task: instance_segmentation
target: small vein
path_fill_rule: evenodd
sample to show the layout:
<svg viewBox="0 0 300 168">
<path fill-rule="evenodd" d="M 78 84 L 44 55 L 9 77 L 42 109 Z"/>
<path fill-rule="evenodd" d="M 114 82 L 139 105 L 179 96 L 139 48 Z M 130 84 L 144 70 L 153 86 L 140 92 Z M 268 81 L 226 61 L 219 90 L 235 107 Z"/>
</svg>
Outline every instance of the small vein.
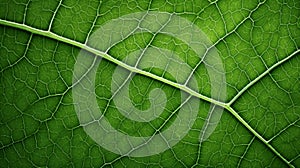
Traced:
<svg viewBox="0 0 300 168">
<path fill-rule="evenodd" d="M 242 160 L 243 160 L 251 145 L 254 141 L 255 140 L 255 136 L 254 136 L 249 143 L 245 150 L 243 154 L 240 158 L 239 163 L 238 161 L 238 166 L 236 167 L 240 167 L 242 162 Z"/>
<path fill-rule="evenodd" d="M 62 1 L 64 0 L 60 0 L 60 1 L 55 10 L 53 14 L 49 24 L 48 31 L 50 31 L 52 27 L 53 23 L 55 17 L 58 12 L 59 7 L 62 5 Z"/>
<path fill-rule="evenodd" d="M 27 57 L 26 56 L 26 55 L 29 49 L 33 35 L 32 33 L 31 33 L 28 41 L 26 45 L 26 46 L 23 56 L 21 57 L 13 63 L 6 67 L 2 69 L 1 69 L 0 73 L 2 73 L 8 69 L 13 67 L 17 64 L 22 60 Z"/>
<path fill-rule="evenodd" d="M 96 22 L 99 16 L 100 10 L 101 4 L 102 6 L 102 1 L 99 1 L 98 7 L 97 8 L 96 15 L 94 19 L 91 27 L 88 33 L 87 34 L 86 41 L 85 39 L 85 44 L 87 44 L 90 36 L 94 27 L 96 24 Z"/>
<path fill-rule="evenodd" d="M 23 24 L 25 24 L 26 20 L 27 13 L 28 9 L 28 5 L 30 4 L 31 0 L 30 0 L 26 3 L 25 8 L 25 9 L 23 17 Z"/>
</svg>

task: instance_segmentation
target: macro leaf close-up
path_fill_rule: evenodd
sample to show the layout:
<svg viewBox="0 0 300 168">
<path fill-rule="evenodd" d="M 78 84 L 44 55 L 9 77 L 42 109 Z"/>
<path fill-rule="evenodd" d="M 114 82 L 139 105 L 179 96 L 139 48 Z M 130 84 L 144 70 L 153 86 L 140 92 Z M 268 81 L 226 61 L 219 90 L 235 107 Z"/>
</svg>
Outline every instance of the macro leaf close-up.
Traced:
<svg viewBox="0 0 300 168">
<path fill-rule="evenodd" d="M 0 0 L 0 167 L 250 167 L 300 167 L 300 0 L 193 0 L 189 1 L 171 0 L 130 1 L 124 0 L 85 0 Z"/>
</svg>

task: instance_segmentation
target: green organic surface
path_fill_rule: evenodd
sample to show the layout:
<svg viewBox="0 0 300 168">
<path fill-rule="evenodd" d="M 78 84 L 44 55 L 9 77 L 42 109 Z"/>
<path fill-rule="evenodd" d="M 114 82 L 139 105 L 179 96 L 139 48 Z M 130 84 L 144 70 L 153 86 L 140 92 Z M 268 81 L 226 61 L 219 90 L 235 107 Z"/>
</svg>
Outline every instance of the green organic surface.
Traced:
<svg viewBox="0 0 300 168">
<path fill-rule="evenodd" d="M 0 0 L 0 7 L 0 167 L 172 167 L 300 167 L 300 41 L 300 1 L 295 0 L 237 1 L 233 0 L 205 1 L 122 1 L 118 0 L 102 1 L 91 0 L 87 1 L 71 0 L 52 1 L 38 0 Z M 165 92 L 167 100 L 163 113 L 157 118 L 149 122 L 138 122 L 128 119 L 119 112 L 114 103 L 108 100 L 112 97 L 111 86 L 113 72 L 118 65 L 125 67 L 129 73 L 133 68 L 121 61 L 129 54 L 148 45 L 173 51 L 190 66 L 194 67 L 200 61 L 193 50 L 181 40 L 159 33 L 152 41 L 153 33 L 142 33 L 133 35 L 114 46 L 107 53 L 89 48 L 86 44 L 91 34 L 108 21 L 129 14 L 144 11 L 156 11 L 173 13 L 190 21 L 201 29 L 213 43 L 224 64 L 226 79 L 226 98 L 223 102 L 210 98 L 211 88 L 207 72 L 203 63 L 194 70 L 200 91 L 196 95 L 180 85 L 176 85 L 175 77 L 160 69 L 140 69 L 130 82 L 130 90 L 129 95 L 132 103 L 137 109 L 147 110 L 151 105 L 149 98 L 150 92 L 157 87 Z M 149 136 L 169 128 L 177 116 L 169 117 L 181 104 L 181 90 L 193 95 L 192 99 L 200 99 L 198 114 L 187 135 L 173 147 L 159 154 L 143 157 L 122 156 L 111 152 L 97 144 L 85 131 L 79 121 L 75 111 L 72 90 L 75 86 L 72 81 L 74 68 L 78 55 L 83 48 L 90 57 L 103 57 L 97 71 L 95 91 L 99 108 L 108 112 L 104 115 L 115 129 L 132 136 Z M 225 109 L 213 133 L 203 143 L 198 140 L 206 119 L 212 102 Z"/>
</svg>

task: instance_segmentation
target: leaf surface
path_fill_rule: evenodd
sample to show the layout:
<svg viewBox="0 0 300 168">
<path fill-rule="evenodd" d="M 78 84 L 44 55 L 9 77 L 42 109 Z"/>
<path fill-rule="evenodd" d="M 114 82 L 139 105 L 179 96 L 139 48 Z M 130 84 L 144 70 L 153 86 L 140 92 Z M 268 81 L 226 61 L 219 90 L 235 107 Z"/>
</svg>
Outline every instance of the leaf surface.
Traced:
<svg viewBox="0 0 300 168">
<path fill-rule="evenodd" d="M 299 49 L 300 41 L 299 2 L 291 0 L 287 1 L 199 1 L 180 2 L 174 1 L 77 1 L 68 0 L 62 1 L 29 1 L 25 0 L 11 1 L 0 1 L 0 45 L 0 88 L 1 92 L 0 105 L 0 167 L 102 167 L 106 166 L 119 167 L 215 167 L 219 166 L 230 167 L 300 167 L 300 129 L 300 64 Z M 87 127 L 99 119 L 78 116 L 75 96 L 77 88 L 89 90 L 83 82 L 89 82 L 89 75 L 94 70 L 96 75 L 94 80 L 96 104 L 113 128 L 131 137 L 153 137 L 172 128 L 173 123 L 185 123 L 183 116 L 196 116 L 187 121 L 188 125 L 179 125 L 171 135 L 174 141 L 165 141 L 170 147 L 161 152 L 155 153 L 155 149 L 149 148 L 156 154 L 140 157 L 118 154 L 124 141 L 114 142 L 118 147 L 113 152 L 99 144 L 87 131 Z M 163 24 L 159 28 L 162 32 L 155 34 L 151 31 L 132 34 L 105 50 L 89 41 L 98 30 L 111 21 L 133 14 L 145 11 L 169 14 L 186 20 L 201 30 L 209 40 L 211 49 L 199 58 L 196 50 L 184 40 L 163 32 Z M 171 59 L 170 66 L 161 68 L 136 66 L 128 55 L 145 48 L 157 51 L 157 55 L 150 56 L 147 61 L 154 64 L 156 59 L 164 62 L 163 57 L 157 56 L 164 51 L 169 51 L 178 56 L 178 60 Z M 213 81 L 208 67 L 217 72 L 223 71 L 226 78 L 225 87 L 214 93 L 227 93 L 223 97 L 214 95 Z M 180 75 L 171 72 L 183 71 L 185 66 L 191 67 L 194 84 L 182 83 Z M 149 121 L 126 116 L 126 112 L 134 108 L 142 113 L 146 111 L 151 112 Z M 214 64 L 207 61 L 215 50 L 223 65 Z M 117 95 L 122 94 L 122 88 L 128 88 L 128 101 L 121 98 L 118 106 Z M 130 78 L 127 86 L 114 80 L 122 75 Z M 74 82 L 75 66 L 83 67 L 82 74 Z M 188 132 L 182 136 L 176 134 L 183 128 L 187 128 Z M 87 94 L 78 94 L 83 100 L 90 100 Z M 169 19 L 155 18 L 162 23 L 167 23 Z M 140 148 L 146 147 L 149 143 L 143 141 Z M 156 113 L 161 107 L 164 107 L 161 113 Z M 110 46 L 110 41 L 102 45 Z M 138 58 L 148 58 L 140 54 Z M 136 114 L 144 117 L 148 114 Z M 124 148 L 134 144 L 128 143 Z M 132 106 L 124 103 L 129 101 Z M 117 68 L 121 70 L 114 74 Z"/>
</svg>

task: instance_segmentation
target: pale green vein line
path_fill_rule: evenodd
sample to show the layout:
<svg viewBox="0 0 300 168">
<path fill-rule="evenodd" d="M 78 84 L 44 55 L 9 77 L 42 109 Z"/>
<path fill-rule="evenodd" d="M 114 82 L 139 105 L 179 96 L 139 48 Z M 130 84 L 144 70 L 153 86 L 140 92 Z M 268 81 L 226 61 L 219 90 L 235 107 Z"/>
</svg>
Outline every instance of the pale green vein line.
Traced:
<svg viewBox="0 0 300 168">
<path fill-rule="evenodd" d="M 60 1 L 55 10 L 50 21 L 49 28 L 48 26 L 48 31 L 50 31 L 51 30 L 54 19 L 58 11 L 58 10 L 62 4 L 62 0 L 60 0 Z"/>
<path fill-rule="evenodd" d="M 31 33 L 28 41 L 26 45 L 26 46 L 23 56 L 18 59 L 14 62 L 12 63 L 8 66 L 0 70 L 1 74 L 2 73 L 6 70 L 13 67 L 17 64 L 22 60 L 25 58 L 26 60 L 26 53 L 27 53 L 29 49 L 30 43 L 32 39 L 33 34 Z"/>
<path fill-rule="evenodd" d="M 225 107 L 225 103 L 208 97 L 196 92 L 189 88 L 185 86 L 168 80 L 164 78 L 145 71 L 139 69 L 126 64 L 123 62 L 116 59 L 109 55 L 104 52 L 97 50 L 86 45 L 82 43 L 63 37 L 49 31 L 46 31 L 34 28 L 27 25 L 22 24 L 4 20 L 0 19 L 0 24 L 28 31 L 35 34 L 40 35 L 47 37 L 66 43 L 80 48 L 90 52 L 96 55 L 106 59 L 126 69 L 132 72 L 138 73 L 165 83 L 182 90 L 194 96 L 222 107 Z"/>
<path fill-rule="evenodd" d="M 243 153 L 243 154 L 240 158 L 238 164 L 237 168 L 238 167 L 241 167 L 241 163 L 243 159 L 244 159 L 246 154 L 249 150 L 250 146 L 251 146 L 255 139 L 255 136 L 254 136 L 249 143 L 249 146 L 248 144 L 244 152 Z"/>
<path fill-rule="evenodd" d="M 233 103 L 248 89 L 269 73 L 271 71 L 280 65 L 287 61 L 294 56 L 299 53 L 300 49 L 297 50 L 288 56 L 276 63 L 266 70 L 261 74 L 249 83 L 240 91 L 238 93 L 228 104 L 229 106 Z"/>
</svg>

